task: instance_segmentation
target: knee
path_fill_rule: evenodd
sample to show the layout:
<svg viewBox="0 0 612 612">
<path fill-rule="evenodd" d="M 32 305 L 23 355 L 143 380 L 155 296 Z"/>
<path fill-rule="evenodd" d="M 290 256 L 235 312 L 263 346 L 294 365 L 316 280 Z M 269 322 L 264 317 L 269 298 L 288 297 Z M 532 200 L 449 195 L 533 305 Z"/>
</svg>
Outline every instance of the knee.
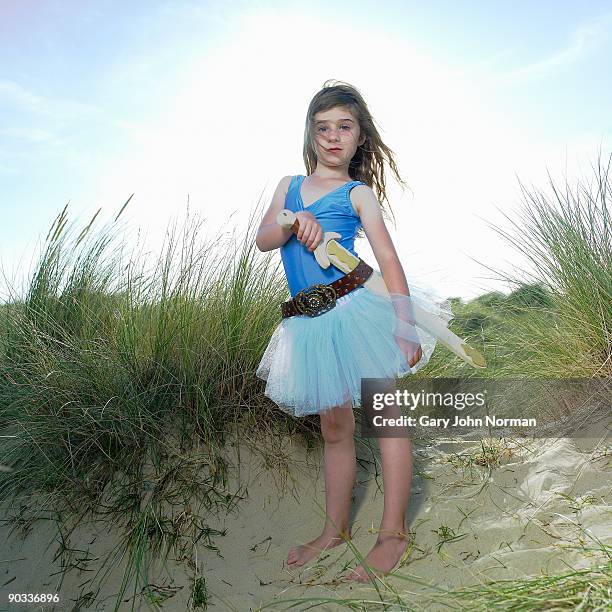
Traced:
<svg viewBox="0 0 612 612">
<path fill-rule="evenodd" d="M 326 443 L 340 442 L 348 438 L 352 438 L 355 430 L 355 425 L 354 416 L 351 409 L 346 411 L 326 416 L 321 414 L 321 429 L 322 435 Z"/>
</svg>

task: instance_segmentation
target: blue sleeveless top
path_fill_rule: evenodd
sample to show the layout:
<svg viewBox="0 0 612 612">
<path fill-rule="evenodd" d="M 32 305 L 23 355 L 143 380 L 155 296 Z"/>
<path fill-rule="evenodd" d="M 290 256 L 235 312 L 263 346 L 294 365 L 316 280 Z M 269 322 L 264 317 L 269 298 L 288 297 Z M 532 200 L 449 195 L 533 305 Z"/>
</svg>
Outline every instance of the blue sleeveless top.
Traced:
<svg viewBox="0 0 612 612">
<path fill-rule="evenodd" d="M 304 208 L 301 196 L 301 187 L 305 175 L 293 176 L 286 195 L 285 208 L 297 213 L 304 210 L 311 212 L 320 224 L 324 232 L 333 231 L 339 233 L 342 237 L 338 242 L 356 256 L 359 256 L 354 249 L 355 234 L 361 225 L 361 221 L 350 200 L 350 189 L 365 182 L 355 180 L 348 182 L 333 190 Z M 298 240 L 296 235 L 292 234 L 288 240 L 280 249 L 282 261 L 290 293 L 293 298 L 301 290 L 318 283 L 328 284 L 344 276 L 343 272 L 331 264 L 326 270 L 320 267 L 311 251 Z"/>
</svg>

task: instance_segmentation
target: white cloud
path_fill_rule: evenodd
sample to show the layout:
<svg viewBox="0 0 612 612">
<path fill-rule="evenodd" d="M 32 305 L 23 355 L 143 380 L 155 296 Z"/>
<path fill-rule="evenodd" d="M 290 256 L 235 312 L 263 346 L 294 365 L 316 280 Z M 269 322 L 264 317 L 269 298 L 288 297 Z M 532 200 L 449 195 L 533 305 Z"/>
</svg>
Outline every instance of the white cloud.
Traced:
<svg viewBox="0 0 612 612">
<path fill-rule="evenodd" d="M 25 110 L 35 114 L 49 118 L 60 119 L 72 119 L 97 113 L 97 109 L 90 105 L 77 101 L 64 98 L 54 98 L 40 95 L 29 90 L 13 80 L 0 80 L 0 99 L 3 99 L 13 104 L 16 110 Z"/>
<path fill-rule="evenodd" d="M 28 128 L 13 127 L 0 130 L 0 135 L 5 136 L 12 137 L 18 140 L 23 140 L 35 143 L 42 143 L 54 145 L 60 144 L 61 142 L 56 135 L 49 131 L 44 129 Z"/>
<path fill-rule="evenodd" d="M 8 80 L 0 80 L 0 96 L 7 100 L 28 110 L 39 114 L 48 115 L 49 109 L 45 99 L 30 92 L 14 81 Z"/>
<path fill-rule="evenodd" d="M 610 29 L 612 25 L 612 12 L 591 21 L 579 25 L 572 34 L 569 44 L 564 48 L 545 58 L 527 65 L 516 68 L 499 75 L 496 80 L 500 82 L 507 82 L 535 78 L 540 78 L 556 71 L 570 64 L 580 61 L 609 40 Z"/>
</svg>

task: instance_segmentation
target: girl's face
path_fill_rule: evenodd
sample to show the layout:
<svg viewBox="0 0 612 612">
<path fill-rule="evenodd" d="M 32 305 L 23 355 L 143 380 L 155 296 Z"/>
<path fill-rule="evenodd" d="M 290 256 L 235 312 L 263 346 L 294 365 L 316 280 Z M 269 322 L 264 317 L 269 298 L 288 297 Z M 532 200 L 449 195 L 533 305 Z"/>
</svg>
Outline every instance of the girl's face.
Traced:
<svg viewBox="0 0 612 612">
<path fill-rule="evenodd" d="M 317 157 L 318 161 L 331 166 L 348 166 L 358 147 L 365 142 L 365 135 L 361 135 L 360 127 L 357 120 L 349 110 L 343 107 L 335 107 L 325 111 L 316 113 L 314 117 L 314 138 Z"/>
</svg>

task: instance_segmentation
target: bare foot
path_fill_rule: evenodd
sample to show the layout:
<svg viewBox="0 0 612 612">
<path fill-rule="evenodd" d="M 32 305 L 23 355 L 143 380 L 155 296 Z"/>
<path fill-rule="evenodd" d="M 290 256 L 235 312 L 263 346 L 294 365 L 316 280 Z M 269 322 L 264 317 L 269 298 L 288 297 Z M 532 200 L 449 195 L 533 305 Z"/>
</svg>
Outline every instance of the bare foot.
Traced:
<svg viewBox="0 0 612 612">
<path fill-rule="evenodd" d="M 318 538 L 306 544 L 296 546 L 290 549 L 287 559 L 287 565 L 291 567 L 301 566 L 320 553 L 324 550 L 327 550 L 339 545 L 346 540 L 341 537 L 321 534 Z M 351 534 L 349 529 L 346 539 L 351 539 Z"/>
<path fill-rule="evenodd" d="M 375 544 L 365 559 L 371 571 L 377 574 L 387 574 L 394 568 L 408 547 L 409 537 L 402 532 L 389 532 L 385 529 L 385 535 L 379 535 Z M 361 563 L 344 577 L 348 580 L 362 582 L 366 582 L 371 579 Z"/>
</svg>

